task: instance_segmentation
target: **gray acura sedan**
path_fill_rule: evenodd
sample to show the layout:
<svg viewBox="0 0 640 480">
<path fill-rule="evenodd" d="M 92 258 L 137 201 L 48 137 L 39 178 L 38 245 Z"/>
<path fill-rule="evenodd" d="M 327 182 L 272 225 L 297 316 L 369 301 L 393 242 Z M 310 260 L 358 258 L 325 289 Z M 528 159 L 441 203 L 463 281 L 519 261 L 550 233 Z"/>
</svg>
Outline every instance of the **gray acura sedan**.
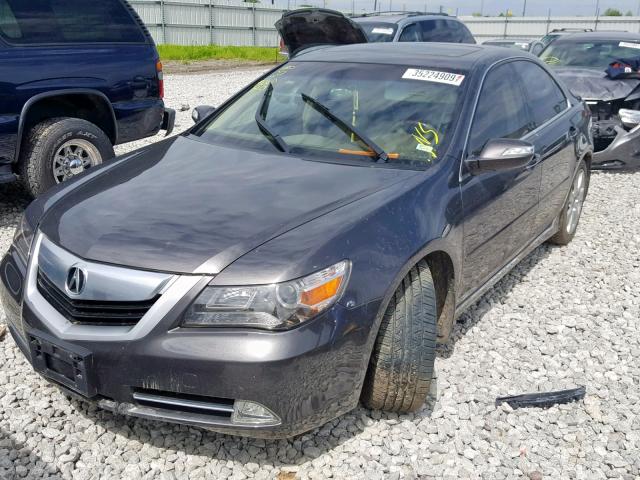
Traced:
<svg viewBox="0 0 640 480">
<path fill-rule="evenodd" d="M 308 48 L 262 77 L 179 136 L 151 145 L 82 174 L 39 198 L 28 208 L 0 268 L 0 292 L 13 338 L 36 371 L 69 393 L 117 412 L 250 436 L 284 437 L 307 431 L 354 408 L 360 400 L 369 408 L 398 412 L 417 411 L 423 404 L 432 382 L 436 342 L 447 342 L 456 317 L 531 251 L 545 241 L 566 245 L 575 235 L 587 191 L 592 151 L 588 110 L 536 58 L 509 49 L 450 44 L 390 43 Z"/>
</svg>

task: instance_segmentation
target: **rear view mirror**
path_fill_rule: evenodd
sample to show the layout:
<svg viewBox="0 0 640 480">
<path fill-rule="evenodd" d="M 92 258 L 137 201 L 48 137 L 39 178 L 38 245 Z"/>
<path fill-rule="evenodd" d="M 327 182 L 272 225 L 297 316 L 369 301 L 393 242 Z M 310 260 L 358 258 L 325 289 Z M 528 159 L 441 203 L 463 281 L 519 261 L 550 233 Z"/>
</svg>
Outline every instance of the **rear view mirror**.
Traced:
<svg viewBox="0 0 640 480">
<path fill-rule="evenodd" d="M 522 168 L 528 165 L 535 156 L 535 147 L 530 143 L 519 140 L 505 139 L 492 139 L 485 146 L 479 156 L 472 156 L 466 160 L 467 165 L 472 174 L 476 174 L 488 171 L 495 171 Z"/>
<path fill-rule="evenodd" d="M 198 123 L 216 110 L 216 108 L 212 106 L 206 105 L 202 105 L 194 108 L 192 112 L 192 118 L 194 123 Z"/>
</svg>

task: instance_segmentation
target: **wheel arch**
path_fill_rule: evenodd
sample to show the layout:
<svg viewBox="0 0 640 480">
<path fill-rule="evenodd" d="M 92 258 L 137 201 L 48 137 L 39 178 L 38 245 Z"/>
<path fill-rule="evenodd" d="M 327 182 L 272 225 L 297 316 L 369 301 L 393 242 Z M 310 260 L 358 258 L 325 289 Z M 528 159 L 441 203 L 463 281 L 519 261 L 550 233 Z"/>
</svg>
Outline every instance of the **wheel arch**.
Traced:
<svg viewBox="0 0 640 480">
<path fill-rule="evenodd" d="M 386 292 L 382 300 L 375 318 L 368 341 L 368 358 L 370 358 L 375 340 L 378 335 L 383 316 L 394 294 L 409 271 L 424 259 L 428 262 L 434 281 L 438 304 L 444 307 L 444 299 L 437 298 L 440 285 L 440 292 L 450 292 L 453 296 L 453 310 L 449 313 L 455 318 L 456 293 L 460 275 L 461 266 L 459 259 L 454 253 L 452 246 L 443 237 L 431 241 L 410 258 L 398 272 Z M 434 276 L 434 269 L 440 269 Z"/>
<path fill-rule="evenodd" d="M 63 89 L 40 93 L 30 98 L 23 107 L 20 115 L 15 155 L 15 163 L 19 161 L 25 133 L 34 125 L 48 118 L 63 116 L 90 121 L 103 130 L 113 145 L 117 144 L 118 136 L 116 116 L 110 101 L 106 95 L 98 90 L 88 89 Z M 88 110 L 82 111 L 81 107 L 90 105 L 98 107 L 94 110 Z M 51 107 L 50 112 L 42 113 L 37 109 Z"/>
</svg>

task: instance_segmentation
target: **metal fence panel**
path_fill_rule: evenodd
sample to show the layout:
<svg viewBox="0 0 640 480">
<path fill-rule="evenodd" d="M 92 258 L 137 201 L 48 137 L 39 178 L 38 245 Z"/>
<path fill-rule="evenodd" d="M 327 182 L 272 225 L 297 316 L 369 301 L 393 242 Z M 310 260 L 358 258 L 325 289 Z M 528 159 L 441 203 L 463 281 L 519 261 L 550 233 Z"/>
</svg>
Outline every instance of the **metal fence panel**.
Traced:
<svg viewBox="0 0 640 480">
<path fill-rule="evenodd" d="M 148 27 L 155 41 L 160 44 L 167 43 L 186 45 L 205 45 L 209 44 L 249 46 L 278 46 L 279 37 L 273 25 L 280 18 L 284 10 L 262 4 L 250 4 L 235 0 L 130 0 L 131 4 Z M 490 39 L 511 37 L 538 38 L 554 29 L 567 28 L 590 28 L 596 30 L 626 30 L 632 32 L 640 32 L 640 17 L 464 17 L 460 17 L 467 25 L 480 43 Z"/>
<path fill-rule="evenodd" d="M 567 28 L 590 29 L 601 31 L 606 30 L 625 30 L 631 32 L 640 32 L 640 17 L 509 17 L 494 17 L 490 18 L 466 17 L 460 17 L 470 29 L 479 42 L 491 39 L 513 37 L 538 38 L 555 29 Z"/>
<path fill-rule="evenodd" d="M 200 45 L 215 44 L 219 45 L 260 46 L 276 47 L 279 40 L 274 24 L 282 16 L 283 10 L 260 4 L 249 4 L 234 0 L 130 0 L 131 4 L 148 27 L 156 43 L 168 43 L 186 45 Z"/>
</svg>

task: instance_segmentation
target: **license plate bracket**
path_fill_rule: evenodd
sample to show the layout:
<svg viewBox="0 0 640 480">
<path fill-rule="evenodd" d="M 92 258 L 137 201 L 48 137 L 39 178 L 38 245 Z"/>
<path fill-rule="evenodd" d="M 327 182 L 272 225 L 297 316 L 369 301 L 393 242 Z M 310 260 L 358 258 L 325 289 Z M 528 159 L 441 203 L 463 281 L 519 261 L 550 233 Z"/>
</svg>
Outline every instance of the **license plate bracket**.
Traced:
<svg viewBox="0 0 640 480">
<path fill-rule="evenodd" d="M 40 332 L 29 332 L 29 346 L 33 367 L 37 372 L 85 397 L 91 397 L 97 395 L 97 390 L 95 384 L 89 376 L 91 374 L 93 358 L 92 354 L 89 350 L 62 341 Z"/>
</svg>

